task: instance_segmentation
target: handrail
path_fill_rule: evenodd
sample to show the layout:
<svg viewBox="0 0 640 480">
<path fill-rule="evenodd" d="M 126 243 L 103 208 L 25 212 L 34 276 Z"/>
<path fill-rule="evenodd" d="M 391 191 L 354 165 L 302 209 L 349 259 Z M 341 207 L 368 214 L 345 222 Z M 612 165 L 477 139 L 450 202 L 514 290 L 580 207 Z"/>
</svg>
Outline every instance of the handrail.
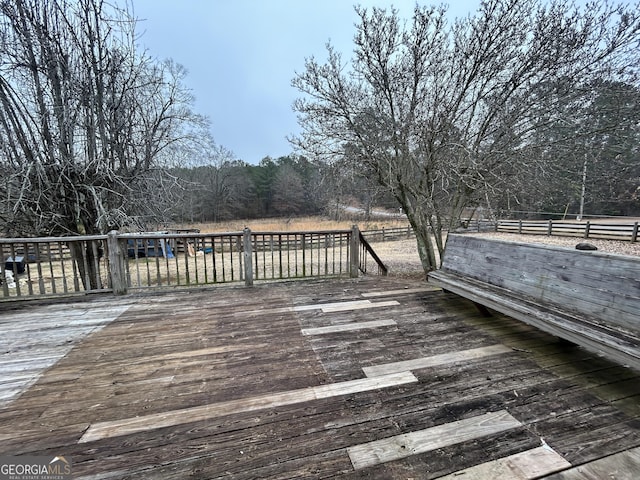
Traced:
<svg viewBox="0 0 640 480">
<path fill-rule="evenodd" d="M 388 276 L 388 269 L 373 249 L 361 232 L 359 232 L 359 240 L 364 254 L 360 256 L 359 268 L 363 273 L 367 273 L 366 262 L 366 252 L 370 255 L 377 264 L 379 273 L 383 276 Z"/>
</svg>

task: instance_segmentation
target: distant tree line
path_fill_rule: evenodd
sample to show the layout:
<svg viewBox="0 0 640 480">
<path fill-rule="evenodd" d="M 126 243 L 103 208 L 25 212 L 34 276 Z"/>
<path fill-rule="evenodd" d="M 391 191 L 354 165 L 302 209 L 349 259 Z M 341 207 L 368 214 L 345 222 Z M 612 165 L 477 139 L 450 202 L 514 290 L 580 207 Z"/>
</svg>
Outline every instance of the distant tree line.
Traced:
<svg viewBox="0 0 640 480">
<path fill-rule="evenodd" d="M 347 164 L 330 165 L 293 154 L 275 159 L 266 156 L 257 166 L 233 158 L 231 153 L 220 147 L 213 148 L 215 161 L 201 166 L 175 168 L 170 171 L 178 180 L 179 189 L 174 191 L 163 222 L 184 224 L 214 222 L 237 219 L 323 215 L 337 220 L 353 216 L 344 206 L 357 206 L 361 211 L 357 217 L 368 217 L 374 207 L 397 209 L 397 202 L 375 180 L 355 172 L 349 173 Z M 580 212 L 583 179 L 584 181 L 584 215 L 640 215 L 640 131 L 626 132 L 620 130 L 616 136 L 607 138 L 608 144 L 600 144 L 596 151 L 592 144 L 575 145 L 573 149 L 559 148 L 546 154 L 553 155 L 552 172 L 532 171 L 522 178 L 522 182 L 516 191 L 496 191 L 470 206 L 466 211 L 467 216 L 480 207 L 484 217 L 520 217 L 528 215 L 533 217 L 566 215 L 575 218 Z M 544 180 L 535 179 L 535 175 L 544 175 Z M 640 106 L 640 93 L 636 101 Z"/>
<path fill-rule="evenodd" d="M 337 171 L 322 162 L 309 160 L 305 157 L 293 154 L 275 159 L 266 156 L 257 166 L 233 158 L 232 153 L 221 147 L 214 147 L 213 155 L 209 155 L 210 163 L 198 166 L 174 168 L 170 171 L 180 182 L 180 193 L 172 196 L 174 205 L 168 220 L 179 223 L 212 222 L 234 219 L 277 217 L 294 217 L 312 215 L 326 215 L 338 219 L 346 216 L 344 206 L 357 204 L 365 216 L 373 206 L 395 206 L 393 200 L 380 195 L 381 190 L 376 184 L 361 176 L 347 176 L 341 168 Z"/>
</svg>

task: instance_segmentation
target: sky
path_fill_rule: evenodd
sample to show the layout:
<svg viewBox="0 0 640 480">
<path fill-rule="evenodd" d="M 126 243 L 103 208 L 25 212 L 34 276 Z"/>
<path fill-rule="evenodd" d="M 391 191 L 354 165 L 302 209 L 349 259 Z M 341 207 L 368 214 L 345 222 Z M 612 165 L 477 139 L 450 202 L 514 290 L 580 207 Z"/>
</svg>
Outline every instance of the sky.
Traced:
<svg viewBox="0 0 640 480">
<path fill-rule="evenodd" d="M 255 165 L 265 157 L 277 158 L 292 153 L 293 149 L 285 137 L 301 132 L 291 104 L 301 95 L 290 83 L 296 74 L 304 71 L 305 59 L 313 56 L 319 60 L 326 58 L 326 45 L 328 41 L 346 58 L 351 58 L 357 18 L 352 5 L 387 7 L 394 6 L 402 17 L 410 19 L 416 0 L 219 0 L 131 0 L 133 14 L 139 21 L 139 44 L 159 60 L 170 58 L 188 69 L 185 85 L 195 96 L 194 111 L 210 118 L 214 141 L 232 152 L 236 158 Z M 481 0 L 451 0 L 449 10 L 451 18 L 465 16 L 479 6 Z M 424 2 L 420 0 L 419 4 L 440 4 L 440 0 Z"/>
</svg>

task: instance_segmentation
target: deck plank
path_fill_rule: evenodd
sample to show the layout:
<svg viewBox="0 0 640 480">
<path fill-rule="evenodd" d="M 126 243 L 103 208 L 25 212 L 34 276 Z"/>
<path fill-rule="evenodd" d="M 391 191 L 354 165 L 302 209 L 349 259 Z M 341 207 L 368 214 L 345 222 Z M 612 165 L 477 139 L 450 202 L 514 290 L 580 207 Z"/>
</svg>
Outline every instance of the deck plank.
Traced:
<svg viewBox="0 0 640 480">
<path fill-rule="evenodd" d="M 412 279 L 365 277 L 355 280 L 290 282 L 255 285 L 251 288 L 224 287 L 135 295 L 121 300 L 103 296 L 100 301 L 74 302 L 68 324 L 39 329 L 40 318 L 54 317 L 70 304 L 33 304 L 0 313 L 7 330 L 7 345 L 18 345 L 21 321 L 39 346 L 68 328 L 78 328 L 81 318 L 96 305 L 96 326 L 109 316 L 106 306 L 127 306 L 121 314 L 78 340 L 25 390 L 0 408 L 0 452 L 22 455 L 69 455 L 73 460 L 75 477 L 109 479 L 260 478 L 427 479 L 450 475 L 457 479 L 489 462 L 495 467 L 538 450 L 542 440 L 570 465 L 583 466 L 640 447 L 639 372 L 614 364 L 500 314 L 485 319 L 470 303 Z M 421 447 L 407 456 L 354 470 L 348 449 L 463 422 L 497 412 L 508 412 L 517 427 L 460 441 L 421 453 Z M 20 370 L 20 362 L 38 364 L 37 354 L 18 350 L 15 358 L 0 359 L 0 375 L 8 386 L 31 373 Z M 364 372 L 395 368 L 403 378 L 409 366 L 413 375 L 401 384 L 381 386 L 379 377 L 368 378 Z M 144 428 L 108 432 L 131 421 Z M 468 356 L 470 352 L 490 352 L 495 347 L 500 354 Z M 107 435 L 90 436 L 100 424 Z M 427 364 L 402 363 L 428 358 Z"/>
<path fill-rule="evenodd" d="M 596 460 L 588 464 L 579 466 L 544 478 L 548 480 L 581 480 L 604 479 L 617 479 L 621 480 L 637 478 L 640 471 L 640 448 L 634 448 L 629 450 Z"/>
<path fill-rule="evenodd" d="M 429 428 L 350 447 L 347 451 L 354 467 L 356 470 L 426 452 L 451 445 L 501 432 L 505 430 L 519 428 L 522 424 L 505 411 L 497 411 Z"/>
<path fill-rule="evenodd" d="M 373 377 L 387 374 L 446 365 L 445 364 L 469 361 L 488 356 L 511 352 L 511 349 L 500 344 L 484 347 L 441 354 L 433 356 L 378 365 L 362 368 L 367 377 Z"/>
<path fill-rule="evenodd" d="M 523 480 L 529 480 L 570 468 L 572 465 L 548 446 L 540 447 L 485 463 L 441 477 L 440 480 Z"/>
<path fill-rule="evenodd" d="M 243 413 L 306 402 L 317 399 L 343 395 L 410 383 L 417 382 L 415 376 L 408 372 L 377 377 L 373 379 L 357 380 L 302 389 L 228 401 L 214 404 L 208 404 L 190 408 L 172 411 L 165 411 L 155 414 L 99 423 L 91 426 L 78 442 L 85 443 L 100 439 L 126 435 L 143 431 L 163 428 L 188 423 L 201 421 L 232 414 Z"/>
<path fill-rule="evenodd" d="M 384 319 L 382 320 L 377 320 L 365 322 L 359 322 L 344 324 L 324 326 L 325 327 L 306 328 L 301 330 L 303 335 L 320 335 L 330 333 L 347 332 L 356 330 L 376 328 L 380 327 L 397 325 L 397 321 L 390 319 Z"/>
<path fill-rule="evenodd" d="M 66 355 L 75 345 L 88 335 L 104 327 L 116 319 L 129 308 L 129 305 L 109 305 L 102 301 L 89 303 L 73 303 L 60 307 L 56 310 L 45 308 L 36 313 L 30 312 L 20 312 L 7 316 L 0 317 L 0 381 L 0 406 L 8 404 L 38 380 L 44 371 Z"/>
</svg>

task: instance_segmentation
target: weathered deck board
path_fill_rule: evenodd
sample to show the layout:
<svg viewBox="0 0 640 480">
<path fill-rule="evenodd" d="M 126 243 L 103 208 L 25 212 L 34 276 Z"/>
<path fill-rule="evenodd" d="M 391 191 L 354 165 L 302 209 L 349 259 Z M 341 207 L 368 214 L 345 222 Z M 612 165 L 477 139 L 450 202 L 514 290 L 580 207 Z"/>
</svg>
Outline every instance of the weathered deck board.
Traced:
<svg viewBox="0 0 640 480">
<path fill-rule="evenodd" d="M 112 306 L 103 303 L 95 304 L 91 307 L 82 303 L 73 303 L 64 308 L 64 314 L 50 307 L 41 309 L 38 313 L 26 312 L 18 312 L 0 317 L 0 331 L 2 335 L 0 339 L 0 406 L 6 404 L 18 396 L 38 379 L 42 372 L 53 365 L 70 351 L 73 345 L 89 334 L 102 328 L 122 314 L 129 306 L 125 304 Z"/>
<path fill-rule="evenodd" d="M 337 325 L 333 325 L 322 327 L 310 328 L 302 329 L 301 331 L 303 335 L 320 335 L 329 333 L 346 332 L 357 330 L 375 328 L 389 326 L 397 326 L 397 321 L 388 319 L 390 320 L 377 320 L 365 322 L 359 322 Z"/>
<path fill-rule="evenodd" d="M 548 446 L 544 446 L 485 463 L 442 477 L 441 480 L 489 480 L 526 480 L 539 478 L 557 471 L 566 469 L 572 466 Z"/>
<path fill-rule="evenodd" d="M 429 452 L 436 449 L 517 428 L 523 425 L 504 410 L 485 414 L 432 427 L 422 430 L 410 432 L 348 448 L 347 451 L 354 467 L 357 470 L 418 454 Z"/>
<path fill-rule="evenodd" d="M 125 310 L 116 319 L 73 344 L 65 356 L 47 369 L 23 394 L 0 409 L 0 451 L 7 454 L 65 455 L 72 458 L 77 478 L 125 479 L 244 478 L 402 478 L 429 479 L 448 475 L 461 479 L 461 472 L 492 461 L 489 468 L 500 468 L 514 459 L 534 458 L 543 437 L 568 475 L 570 465 L 588 464 L 640 447 L 639 375 L 502 315 L 484 319 L 470 302 L 443 294 L 420 282 L 389 277 L 339 281 L 291 282 L 243 288 L 228 287 L 128 298 Z M 496 412 L 508 412 L 515 428 L 443 444 L 438 448 L 355 470 L 348 451 L 369 444 L 440 428 L 450 431 Z M 30 335 L 39 335 L 37 323 L 29 323 L 28 317 L 64 311 L 65 305 L 32 305 L 15 312 L 0 312 L 15 332 L 14 315 L 33 327 Z M 393 368 L 412 382 L 378 388 L 364 376 L 366 369 Z M 85 303 L 85 308 L 116 306 L 120 300 L 109 297 Z M 464 352 L 483 350 L 498 345 L 501 353 L 466 357 Z M 0 371 L 8 380 L 20 374 L 7 361 Z M 113 434 L 111 429 L 133 422 L 145 427 Z M 213 406 L 227 405 L 224 414 L 211 415 Z M 448 362 L 419 363 L 427 357 L 452 360 Z M 381 327 L 354 328 L 369 322 Z M 381 303 L 377 308 L 350 308 Z"/>
<path fill-rule="evenodd" d="M 640 448 L 635 448 L 630 450 L 599 459 L 591 463 L 573 468 L 569 470 L 546 477 L 549 480 L 580 480 L 603 479 L 617 479 L 636 478 L 629 475 L 637 476 L 640 471 Z"/>
<path fill-rule="evenodd" d="M 512 350 L 502 345 L 499 344 L 490 346 L 436 355 L 434 356 L 377 365 L 363 368 L 364 373 L 368 377 L 373 377 L 393 373 L 440 366 L 453 363 L 477 360 L 482 357 L 511 352 Z"/>
<path fill-rule="evenodd" d="M 95 424 L 88 429 L 78 443 L 86 443 L 100 439 L 126 435 L 143 431 L 152 430 L 211 419 L 224 416 L 273 408 L 316 400 L 322 398 L 345 395 L 410 383 L 418 381 L 409 371 L 401 373 L 379 376 L 374 379 L 364 379 L 325 385 L 240 399 L 177 410 L 163 412 Z"/>
</svg>

